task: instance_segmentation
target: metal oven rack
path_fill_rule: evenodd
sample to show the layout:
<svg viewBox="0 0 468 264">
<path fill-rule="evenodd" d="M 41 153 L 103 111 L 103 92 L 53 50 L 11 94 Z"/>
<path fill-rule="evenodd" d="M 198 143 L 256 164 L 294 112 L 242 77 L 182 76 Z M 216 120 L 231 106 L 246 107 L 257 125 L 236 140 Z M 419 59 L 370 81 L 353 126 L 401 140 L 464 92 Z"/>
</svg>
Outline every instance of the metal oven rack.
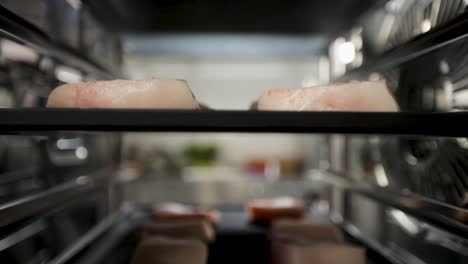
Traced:
<svg viewBox="0 0 468 264">
<path fill-rule="evenodd" d="M 6 109 L 0 111 L 3 117 L 0 123 L 1 133 L 47 135 L 65 131 L 76 131 L 98 133 L 106 131 L 120 132 L 131 131 L 163 131 L 186 132 L 200 131 L 219 132 L 256 132 L 321 133 L 368 134 L 382 134 L 400 136 L 412 135 L 438 137 L 461 137 L 467 134 L 466 128 L 456 129 L 460 123 L 468 122 L 468 114 L 464 112 L 442 113 L 309 113 L 274 112 L 223 111 L 201 111 L 112 110 L 21 109 Z M 410 193 L 400 193 L 382 188 L 373 187 L 359 182 L 353 183 L 349 182 L 337 184 L 330 182 L 330 192 L 340 192 L 341 203 L 347 204 L 340 213 L 341 218 L 336 222 L 357 239 L 391 259 L 396 253 L 385 246 L 378 244 L 372 237 L 368 237 L 351 221 L 353 201 L 357 200 L 365 204 L 376 204 L 381 212 L 396 210 L 421 221 L 425 227 L 433 233 L 437 231 L 437 239 L 455 239 L 453 243 L 461 247 L 454 252 L 454 256 L 465 252 L 463 237 L 468 231 L 464 221 L 468 214 L 467 210 L 445 204 Z M 74 188 L 85 188 L 89 183 L 85 179 L 83 183 L 76 183 Z M 394 263 L 404 263 L 407 259 L 394 259 Z M 13 204 L 9 210 L 15 210 Z M 91 243 L 95 240 L 90 240 L 85 243 Z"/>
<path fill-rule="evenodd" d="M 409 136 L 428 138 L 456 139 L 468 137 L 468 114 L 464 112 L 436 112 L 366 113 L 300 113 L 278 112 L 209 111 L 83 110 L 30 108 L 26 109 L 0 109 L 0 131 L 2 135 L 47 138 L 72 132 L 81 135 L 101 136 L 103 132 L 149 131 L 202 132 L 336 133 L 350 135 L 391 135 L 397 138 Z M 364 181 L 352 181 L 343 176 L 329 175 L 329 197 L 332 219 L 353 239 L 357 240 L 394 263 L 420 263 L 426 257 L 444 257 L 454 263 L 464 263 L 468 255 L 466 238 L 468 233 L 466 222 L 468 211 L 462 207 L 436 200 L 405 190 L 383 188 Z M 57 182 L 38 192 L 0 205 L 0 248 L 5 249 L 26 239 L 43 236 L 41 243 L 50 243 L 51 238 L 47 231 L 54 224 L 48 224 L 46 219 L 61 211 L 90 199 L 99 194 L 110 195 L 112 182 L 109 178 L 115 168 L 116 159 L 109 162 L 110 168 L 102 171 L 85 171 L 62 182 Z M 128 209 L 120 211 L 107 210 L 105 215 L 98 218 L 99 225 L 94 220 L 82 235 L 76 236 L 75 243 L 62 245 L 51 255 L 39 255 L 34 260 L 52 263 L 95 263 L 83 261 L 94 259 L 99 263 L 114 247 L 116 242 L 128 236 L 134 225 L 144 218 L 144 213 L 137 210 Z M 468 18 L 465 13 L 450 22 L 380 55 L 344 75 L 339 81 L 368 79 L 371 74 L 377 72 L 384 76 L 395 69 L 456 44 L 464 41 L 468 36 Z M 114 78 L 121 75 L 118 71 L 109 70 L 79 53 L 54 41 L 35 27 L 9 11 L 0 7 L 0 32 L 4 37 L 29 46 L 46 56 L 102 78 Z M 371 221 L 363 219 L 368 211 L 374 213 Z M 49 221 L 68 222 L 62 218 Z M 91 245 L 99 245 L 98 249 L 92 250 Z"/>
<path fill-rule="evenodd" d="M 332 208 L 331 217 L 338 224 L 352 237 L 362 241 L 381 252 L 395 263 L 465 263 L 468 254 L 466 240 L 466 199 L 468 192 L 468 179 L 465 167 L 468 163 L 465 146 L 453 142 L 462 142 L 467 136 L 441 138 L 408 136 L 390 137 L 381 135 L 369 137 L 342 137 L 344 144 L 337 150 L 339 163 L 345 165 L 335 174 L 342 174 L 331 183 L 330 198 Z M 425 113 L 435 118 L 440 113 L 465 113 L 465 102 L 460 98 L 466 89 L 468 45 L 468 15 L 465 2 L 456 0 L 442 1 L 390 1 L 365 16 L 351 33 L 344 33 L 345 40 L 358 43 L 363 62 L 351 63 L 343 75 L 334 80 L 338 82 L 381 79 L 386 80 L 403 112 Z M 386 31 L 394 41 L 379 42 L 375 39 Z M 430 131 L 432 126 L 439 126 L 436 122 L 421 130 Z M 424 31 L 419 28 L 424 25 L 428 26 Z M 390 27 L 388 21 L 394 21 Z"/>
<path fill-rule="evenodd" d="M 53 135 L 16 134 L 4 133 L 0 136 L 0 216 L 0 258 L 2 263 L 10 263 L 18 261 L 30 263 L 42 263 L 51 261 L 69 247 L 75 248 L 80 245 L 73 243 L 81 238 L 99 222 L 108 218 L 118 205 L 114 206 L 111 201 L 117 195 L 112 186 L 114 172 L 118 163 L 120 136 L 113 134 L 100 135 L 93 133 L 60 132 Z M 87 53 L 98 41 L 88 38 L 91 34 L 84 34 L 91 28 L 100 32 L 96 35 L 107 34 L 109 40 L 114 38 L 94 22 L 85 8 L 71 6 L 70 1 L 30 1 L 33 12 L 42 12 L 49 8 L 48 12 L 32 19 L 12 12 L 24 10 L 25 1 L 1 1 L 6 7 L 0 5 L 0 40 L 2 44 L 1 65 L 1 87 L 2 95 L 10 95 L 12 107 L 41 107 L 44 102 L 42 97 L 62 82 L 55 71 L 60 68 L 66 68 L 78 73 L 86 80 L 118 78 L 122 76 L 118 63 L 102 60 L 96 61 Z M 16 61 L 9 57 L 4 57 L 3 43 L 13 43 L 34 56 L 32 61 Z M 59 34 L 56 27 L 61 27 L 56 10 L 67 7 L 67 16 L 62 16 L 81 22 L 69 24 L 77 28 L 68 28 Z M 31 22 L 37 17 L 44 24 L 36 25 Z M 30 99 L 28 104 L 23 104 L 22 99 L 24 94 Z M 75 155 L 76 151 L 81 151 L 81 159 Z M 72 32 L 79 33 L 79 37 L 71 36 Z"/>
<path fill-rule="evenodd" d="M 1 109 L 0 132 L 29 131 L 142 131 L 201 132 L 278 132 L 301 133 L 335 133 L 358 134 L 389 134 L 461 137 L 467 134 L 468 128 L 457 125 L 468 121 L 468 114 L 463 112 L 455 113 L 367 113 L 339 112 L 328 113 L 324 112 L 273 112 L 261 111 L 257 112 L 241 111 L 224 111 L 144 110 L 87 110 L 65 109 Z"/>
</svg>

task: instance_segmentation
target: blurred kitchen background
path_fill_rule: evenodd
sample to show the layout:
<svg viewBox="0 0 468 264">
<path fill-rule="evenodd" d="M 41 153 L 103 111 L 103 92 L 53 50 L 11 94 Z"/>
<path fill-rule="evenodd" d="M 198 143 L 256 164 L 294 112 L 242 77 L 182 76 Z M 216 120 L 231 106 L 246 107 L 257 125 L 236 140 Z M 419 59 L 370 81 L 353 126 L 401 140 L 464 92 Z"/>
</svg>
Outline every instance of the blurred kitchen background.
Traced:
<svg viewBox="0 0 468 264">
<path fill-rule="evenodd" d="M 123 61 L 126 74 L 133 79 L 174 78 L 187 80 L 198 100 L 212 108 L 219 109 L 247 110 L 254 101 L 265 91 L 272 88 L 290 88 L 314 85 L 327 82 L 329 77 L 329 66 L 327 58 L 321 55 L 327 48 L 327 40 L 325 36 L 308 36 L 251 34 L 135 34 L 125 36 Z M 186 133 L 134 133 L 124 135 L 123 157 L 125 161 L 122 175 L 124 181 L 136 180 L 133 186 L 146 185 L 158 180 L 190 182 L 191 188 L 184 188 L 175 192 L 173 199 L 194 199 L 182 195 L 195 186 L 213 186 L 212 192 L 216 191 L 225 195 L 215 195 L 218 203 L 220 197 L 224 197 L 226 203 L 239 202 L 240 199 L 265 195 L 264 181 L 259 186 L 247 187 L 252 184 L 252 180 L 267 181 L 271 184 L 280 181 L 299 186 L 310 169 L 327 166 L 325 161 L 319 164 L 320 146 L 324 146 L 325 137 L 313 135 L 275 134 Z M 142 201 L 166 199 L 172 195 L 157 189 L 160 184 L 155 184 L 155 189 L 136 188 L 131 190 Z M 238 192 L 230 195 L 226 189 Z M 174 183 L 172 189 L 182 185 Z M 224 184 L 232 188 L 219 188 Z M 247 186 L 237 188 L 235 184 Z M 142 190 L 155 190 L 146 193 Z"/>
<path fill-rule="evenodd" d="M 337 1 L 343 12 L 326 2 L 299 1 L 292 5 L 285 5 L 280 1 L 241 3 L 226 1 L 191 2 L 187 1 L 163 2 L 142 1 L 137 4 L 133 1 L 27 0 L 23 1 L 1 0 L 6 19 L 15 14 L 38 28 L 32 36 L 22 35 L 0 39 L 2 86 L 0 90 L 0 106 L 5 107 L 43 107 L 52 88 L 64 83 L 120 78 L 139 79 L 162 78 L 186 79 L 198 100 L 214 109 L 246 110 L 264 91 L 274 88 L 297 88 L 325 83 L 362 64 L 362 27 L 350 28 L 365 12 L 374 8 L 372 1 Z M 127 200 L 150 202 L 162 200 L 209 203 L 220 202 L 240 204 L 252 197 L 287 194 L 290 183 L 290 194 L 301 193 L 293 188 L 310 189 L 303 180 L 315 169 L 332 169 L 341 167 L 343 151 L 337 151 L 345 144 L 342 139 L 317 135 L 199 133 L 127 133 L 122 135 L 121 162 L 118 177 Z M 82 162 L 90 159 L 97 147 L 83 143 L 67 151 L 76 151 L 75 159 Z M 17 42 L 25 39 L 43 49 L 45 54 Z M 268 19 L 259 19 L 267 7 Z M 173 184 L 171 188 L 157 181 Z M 75 57 L 71 51 L 77 52 L 81 57 Z M 57 143 L 59 153 L 64 152 Z M 74 142 L 74 136 L 66 139 Z"/>
</svg>

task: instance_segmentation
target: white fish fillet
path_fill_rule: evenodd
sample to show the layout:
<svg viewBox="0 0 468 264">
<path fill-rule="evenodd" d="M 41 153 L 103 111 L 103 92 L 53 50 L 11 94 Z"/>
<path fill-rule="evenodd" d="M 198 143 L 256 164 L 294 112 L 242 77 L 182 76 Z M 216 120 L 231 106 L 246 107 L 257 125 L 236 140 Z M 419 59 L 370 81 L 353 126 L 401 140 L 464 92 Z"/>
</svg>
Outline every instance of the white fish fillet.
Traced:
<svg viewBox="0 0 468 264">
<path fill-rule="evenodd" d="M 370 82 L 356 82 L 340 84 L 334 84 L 310 87 L 298 89 L 276 89 L 267 91 L 262 95 L 257 104 L 258 110 L 283 111 L 358 111 L 394 112 L 399 110 L 398 106 L 387 87 L 385 81 L 374 81 Z"/>
<path fill-rule="evenodd" d="M 199 106 L 192 93 L 186 81 L 171 79 L 153 79 L 151 80 L 123 80 L 101 81 L 61 85 L 53 90 L 48 99 L 47 107 L 74 108 L 116 108 L 139 109 L 198 109 Z"/>
</svg>

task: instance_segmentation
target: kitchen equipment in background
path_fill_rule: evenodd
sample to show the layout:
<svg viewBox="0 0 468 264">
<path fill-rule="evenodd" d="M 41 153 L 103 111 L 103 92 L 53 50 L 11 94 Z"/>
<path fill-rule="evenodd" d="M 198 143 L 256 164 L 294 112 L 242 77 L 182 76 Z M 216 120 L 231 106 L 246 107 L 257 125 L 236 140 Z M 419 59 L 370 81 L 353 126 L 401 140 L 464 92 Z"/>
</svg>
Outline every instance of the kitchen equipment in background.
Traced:
<svg viewBox="0 0 468 264">
<path fill-rule="evenodd" d="M 300 159 L 250 159 L 245 162 L 244 166 L 245 172 L 249 175 L 261 177 L 270 180 L 274 180 L 290 178 L 299 178 L 302 176 L 304 167 L 304 161 Z"/>
<path fill-rule="evenodd" d="M 178 157 L 160 148 L 154 147 L 144 150 L 135 145 L 130 145 L 125 148 L 123 153 L 122 162 L 119 171 L 120 181 L 125 182 L 140 179 L 152 180 L 169 179 L 177 179 L 181 177 L 182 161 L 178 159 Z"/>
<path fill-rule="evenodd" d="M 188 164 L 194 166 L 209 166 L 216 162 L 218 157 L 218 150 L 217 145 L 213 144 L 206 144 L 199 143 L 195 144 L 190 144 L 185 147 L 183 151 L 183 157 Z"/>
<path fill-rule="evenodd" d="M 162 149 L 153 149 L 148 151 L 144 154 L 143 163 L 143 175 L 148 177 L 155 178 L 177 179 L 181 177 L 181 172 L 182 168 L 181 164 L 182 162 L 174 155 Z"/>
</svg>

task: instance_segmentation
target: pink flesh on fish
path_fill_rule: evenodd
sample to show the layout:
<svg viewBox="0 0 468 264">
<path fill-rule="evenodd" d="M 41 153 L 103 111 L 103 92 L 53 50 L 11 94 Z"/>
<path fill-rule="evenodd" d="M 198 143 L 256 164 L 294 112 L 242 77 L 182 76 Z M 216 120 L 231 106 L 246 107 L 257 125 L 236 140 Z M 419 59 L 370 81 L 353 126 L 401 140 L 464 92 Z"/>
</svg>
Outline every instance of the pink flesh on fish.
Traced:
<svg viewBox="0 0 468 264">
<path fill-rule="evenodd" d="M 221 216 L 219 212 L 215 210 L 210 210 L 206 208 L 199 207 L 195 207 L 183 204 L 177 203 L 162 203 L 153 207 L 152 214 L 153 220 L 157 221 L 161 219 L 170 219 L 175 221 L 178 220 L 183 220 L 198 219 L 205 220 L 213 224 L 219 222 Z"/>
<path fill-rule="evenodd" d="M 362 111 L 389 112 L 395 112 L 399 110 L 398 106 L 386 85 L 385 81 L 370 81 L 366 82 L 355 82 L 339 84 L 334 84 L 310 87 L 298 89 L 275 89 L 265 92 L 258 101 L 258 109 L 270 111 L 354 111 L 358 112 Z"/>
<path fill-rule="evenodd" d="M 144 109 L 198 109 L 199 106 L 192 93 L 186 81 L 171 79 L 153 79 L 151 80 L 123 80 L 101 81 L 61 85 L 53 90 L 49 97 L 47 106 L 59 108 L 109 108 Z"/>
</svg>

